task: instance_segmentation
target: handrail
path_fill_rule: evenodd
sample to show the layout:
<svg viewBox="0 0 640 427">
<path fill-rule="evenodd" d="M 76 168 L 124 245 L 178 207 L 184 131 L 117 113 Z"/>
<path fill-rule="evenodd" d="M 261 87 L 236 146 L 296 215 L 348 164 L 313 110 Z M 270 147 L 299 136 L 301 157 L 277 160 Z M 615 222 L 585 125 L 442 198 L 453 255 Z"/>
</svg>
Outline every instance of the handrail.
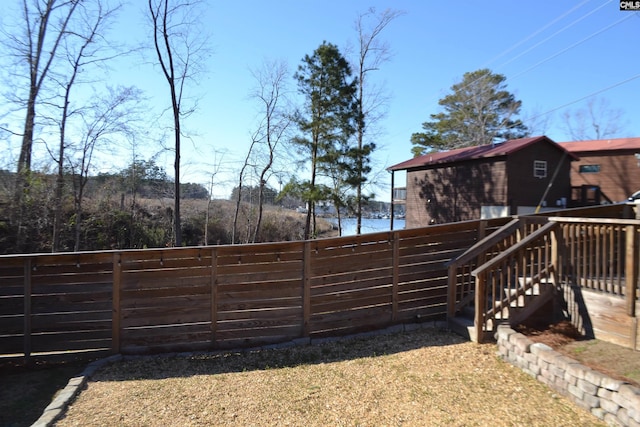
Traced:
<svg viewBox="0 0 640 427">
<path fill-rule="evenodd" d="M 486 253 L 487 250 L 511 234 L 519 228 L 520 220 L 516 218 L 506 224 L 484 239 L 476 243 L 459 256 L 446 263 L 445 266 L 448 267 L 455 266 L 466 263 L 474 259 L 480 255 Z"/>
<path fill-rule="evenodd" d="M 513 245 L 475 269 L 471 273 L 472 275 L 477 277 L 481 273 L 494 266 L 529 244 L 537 240 L 547 234 L 558 226 L 558 222 L 548 222 L 548 223 L 524 238 L 515 245 Z"/>
<path fill-rule="evenodd" d="M 601 224 L 624 225 L 635 225 L 640 226 L 640 220 L 636 219 L 629 219 L 607 218 L 591 218 L 569 217 L 561 217 L 548 217 L 549 221 L 561 223 Z"/>
<path fill-rule="evenodd" d="M 496 313 L 501 312 L 537 283 L 542 279 L 553 266 L 557 252 L 552 249 L 536 261 L 531 266 L 531 270 L 527 269 L 528 264 L 538 257 L 534 254 L 526 255 L 527 249 L 535 247 L 538 242 L 559 227 L 558 222 L 549 222 L 544 225 L 470 272 L 475 278 L 475 310 L 474 323 L 477 342 L 482 342 L 484 333 L 487 329 L 489 320 L 495 321 Z M 514 283 L 512 277 L 514 273 L 517 279 L 522 272 L 530 277 L 523 284 L 514 288 L 512 294 L 510 283 Z M 507 297 L 503 299 L 502 294 L 504 286 L 510 289 Z M 487 307 L 487 301 L 491 301 L 491 308 Z M 533 271 L 533 265 L 536 265 L 537 271 Z M 552 240 L 551 248 L 556 247 Z M 495 271 L 496 275 L 490 274 L 490 271 Z"/>
</svg>

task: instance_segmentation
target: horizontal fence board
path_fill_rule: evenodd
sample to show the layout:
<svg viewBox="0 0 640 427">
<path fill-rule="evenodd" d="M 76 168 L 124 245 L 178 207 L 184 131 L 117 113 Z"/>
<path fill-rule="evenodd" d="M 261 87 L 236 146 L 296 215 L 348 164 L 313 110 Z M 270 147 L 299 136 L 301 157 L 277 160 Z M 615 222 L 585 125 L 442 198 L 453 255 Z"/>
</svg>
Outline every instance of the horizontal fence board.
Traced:
<svg viewBox="0 0 640 427">
<path fill-rule="evenodd" d="M 366 308 L 376 306 L 391 306 L 392 302 L 392 298 L 388 291 L 387 293 L 380 295 L 363 296 L 357 297 L 356 296 L 339 298 L 325 299 L 325 303 L 320 303 L 314 302 L 311 312 L 311 315 L 346 311 L 356 309 Z"/>
<path fill-rule="evenodd" d="M 337 293 L 325 294 L 312 297 L 312 308 L 311 313 L 317 313 L 341 310 L 376 304 L 391 303 L 392 299 L 392 285 L 361 289 L 356 289 L 348 291 L 344 291 Z"/>
<path fill-rule="evenodd" d="M 320 248 L 316 245 L 312 245 L 311 250 L 312 256 L 319 262 L 324 259 L 329 258 L 339 258 L 352 256 L 356 254 L 378 254 L 387 252 L 392 248 L 392 243 L 389 239 L 382 241 L 374 241 L 357 244 L 351 243 L 342 246 L 328 247 L 324 247 Z"/>
<path fill-rule="evenodd" d="M 397 317 L 398 321 L 413 321 L 411 322 L 433 319 L 443 318 L 446 316 L 447 310 L 446 304 L 424 305 L 419 305 L 415 302 L 399 304 L 398 308 Z"/>
<path fill-rule="evenodd" d="M 447 274 L 446 270 L 435 269 L 431 271 L 427 271 L 421 274 L 420 272 L 415 269 L 401 269 L 398 277 L 399 283 L 417 282 L 418 281 L 434 279 L 442 279 L 446 280 Z"/>
<path fill-rule="evenodd" d="M 317 273 L 314 275 L 309 275 L 310 283 L 311 287 L 321 287 L 330 285 L 336 283 L 350 282 L 358 280 L 376 280 L 386 278 L 391 281 L 394 266 L 385 264 L 381 265 L 369 265 L 364 268 L 331 273 Z"/>
<path fill-rule="evenodd" d="M 238 283 L 256 283 L 258 284 L 266 282 L 278 283 L 283 282 L 289 282 L 300 283 L 301 279 L 301 269 L 297 269 L 297 271 L 267 271 L 251 273 L 240 273 L 233 275 L 222 274 L 216 275 L 216 281 L 218 285 L 222 285 Z"/>
<path fill-rule="evenodd" d="M 211 339 L 211 331 L 209 322 L 199 322 L 195 323 L 176 324 L 166 325 L 158 325 L 139 327 L 125 327 L 121 330 L 123 346 L 142 346 L 154 344 L 162 344 L 164 341 L 172 343 L 180 342 L 185 343 L 192 339 L 199 341 Z"/>
<path fill-rule="evenodd" d="M 209 299 L 201 301 L 195 300 L 188 305 L 177 306 L 170 303 L 170 301 L 164 304 L 159 304 L 153 307 L 138 308 L 123 310 L 120 321 L 122 327 L 146 326 L 159 325 L 169 325 L 186 323 L 205 322 L 210 321 Z"/>
<path fill-rule="evenodd" d="M 290 327 L 275 329 L 268 329 L 254 335 L 249 335 L 239 331 L 230 331 L 222 332 L 216 341 L 216 347 L 229 349 L 247 347 L 256 347 L 269 344 L 273 344 L 291 340 L 300 336 L 300 328 Z"/>
<path fill-rule="evenodd" d="M 286 291 L 290 294 L 295 294 L 295 290 L 301 291 L 301 277 L 289 280 L 250 282 L 235 282 L 217 283 L 216 287 L 218 292 L 228 293 L 251 292 L 256 292 L 268 294 L 270 292 Z"/>
<path fill-rule="evenodd" d="M 0 355 L 5 355 L 18 353 L 23 355 L 24 347 L 24 337 L 22 333 L 18 334 L 6 335 L 0 335 Z"/>
<path fill-rule="evenodd" d="M 393 278 L 391 274 L 393 270 L 389 269 L 383 272 L 387 274 L 379 274 L 380 271 L 372 272 L 375 273 L 368 277 L 362 277 L 358 275 L 347 275 L 327 276 L 328 280 L 324 280 L 319 284 L 312 284 L 310 287 L 310 295 L 313 297 L 323 294 L 370 288 L 375 288 L 392 284 Z M 335 278 L 334 281 L 329 279 Z"/>
<path fill-rule="evenodd" d="M 48 315 L 33 315 L 31 319 L 32 329 L 33 333 L 44 332 L 52 332 L 61 331 L 63 332 L 76 331 L 106 330 L 111 331 L 111 311 L 106 311 L 102 312 L 76 313 L 59 313 Z"/>
<path fill-rule="evenodd" d="M 127 307 L 121 307 L 123 313 L 129 313 L 135 311 L 141 311 L 146 309 L 157 310 L 165 308 L 170 311 L 181 310 L 188 310 L 194 307 L 204 308 L 210 304 L 210 296 L 206 294 L 196 294 L 192 295 L 186 295 L 167 297 L 145 298 L 143 294 L 138 298 L 127 301 Z"/>
<path fill-rule="evenodd" d="M 227 253 L 220 251 L 217 252 L 216 261 L 220 266 L 245 265 L 267 265 L 275 263 L 290 264 L 294 264 L 302 261 L 302 245 L 298 245 L 299 249 L 295 251 L 287 251 L 267 252 L 263 253 L 259 252 L 249 252 Z"/>
<path fill-rule="evenodd" d="M 34 296 L 32 304 L 32 314 L 43 314 L 63 312 L 76 312 L 89 311 L 93 312 L 98 311 L 106 311 L 112 309 L 112 303 L 109 301 L 88 301 L 80 302 L 58 301 L 54 298 L 35 298 Z"/>
<path fill-rule="evenodd" d="M 163 298 L 169 298 L 196 295 L 206 295 L 210 294 L 210 285 L 194 285 L 192 286 L 185 286 L 166 288 L 122 290 L 121 295 L 122 300 L 121 305 L 122 308 L 128 308 L 141 305 L 145 305 L 146 303 L 153 304 L 152 299 Z"/>
<path fill-rule="evenodd" d="M 10 284 L 2 281 L 4 279 L 0 277 L 0 298 L 5 297 L 9 297 L 18 295 L 19 296 L 24 295 L 24 280 L 21 276 L 15 283 Z"/>
<path fill-rule="evenodd" d="M 342 334 L 374 329 L 383 327 L 391 323 L 392 310 L 390 306 L 386 307 L 374 307 L 324 314 L 312 315 L 311 328 L 310 332 L 312 336 L 317 335 L 323 336 L 335 334 Z"/>
<path fill-rule="evenodd" d="M 261 334 L 267 334 L 267 330 L 274 330 L 282 328 L 295 328 L 298 333 L 300 329 L 300 317 L 295 315 L 290 316 L 255 318 L 219 321 L 216 330 L 216 339 L 220 336 L 233 331 L 244 331 L 249 336 L 258 336 Z M 259 332 L 251 332 L 255 330 Z"/>
<path fill-rule="evenodd" d="M 48 333 L 34 333 L 31 337 L 31 346 L 33 352 L 62 351 L 67 350 L 95 349 L 102 348 L 110 348 L 111 344 L 111 330 L 99 331 L 79 331 Z"/>
<path fill-rule="evenodd" d="M 113 251 L 97 251 L 95 252 L 59 253 L 46 253 L 23 255 L 23 259 L 31 259 L 33 268 L 44 265 L 52 266 L 61 265 L 85 265 L 87 266 L 108 264 L 112 262 Z"/>
<path fill-rule="evenodd" d="M 302 295 L 302 289 L 298 288 L 277 288 L 272 287 L 264 289 L 258 290 L 253 290 L 250 288 L 246 288 L 249 290 L 234 290 L 234 291 L 223 289 L 218 290 L 217 295 L 217 300 L 219 304 L 238 304 L 244 302 L 249 302 L 259 300 L 301 297 Z"/>
<path fill-rule="evenodd" d="M 45 294 L 63 294 L 86 293 L 84 294 L 93 293 L 111 293 L 113 288 L 112 282 L 109 277 L 109 281 L 96 280 L 95 282 L 85 283 L 32 283 L 32 295 Z M 21 295 L 23 292 L 23 286 L 21 289 Z"/>
<path fill-rule="evenodd" d="M 229 321 L 262 321 L 272 319 L 276 319 L 280 322 L 285 321 L 300 324 L 302 317 L 302 306 L 294 306 L 292 307 L 273 307 L 261 309 L 228 311 L 221 311 L 217 313 L 218 328 L 220 328 L 223 323 Z"/>
<path fill-rule="evenodd" d="M 368 233 L 357 235 L 326 238 L 312 240 L 309 242 L 312 251 L 329 249 L 334 248 L 346 247 L 364 245 L 390 241 L 395 232 L 386 231 L 384 232 Z"/>
<path fill-rule="evenodd" d="M 102 282 L 110 282 L 112 273 L 112 264 L 108 264 L 97 271 L 87 269 L 83 269 L 72 266 L 58 267 L 50 269 L 42 266 L 36 271 L 32 271 L 31 276 L 34 285 L 43 284 L 59 284 L 70 285 L 81 284 L 85 285 Z"/>
<path fill-rule="evenodd" d="M 15 315 L 24 313 L 24 298 L 23 294 L 18 296 L 8 297 L 0 297 L 0 316 Z"/>
<path fill-rule="evenodd" d="M 224 302 L 217 305 L 217 313 L 250 310 L 257 310 L 275 308 L 301 308 L 302 301 L 301 296 L 296 297 L 284 298 L 276 298 L 248 300 L 241 300 L 235 301 L 225 300 Z"/>
<path fill-rule="evenodd" d="M 121 278 L 123 289 L 139 287 L 157 287 L 172 286 L 191 283 L 195 282 L 200 283 L 207 280 L 211 275 L 210 267 L 206 266 L 189 269 L 160 269 L 141 271 L 127 272 L 123 272 Z"/>
<path fill-rule="evenodd" d="M 6 315 L 0 316 L 0 324 L 2 327 L 0 330 L 0 336 L 10 335 L 15 334 L 22 334 L 24 331 L 24 314 L 15 314 L 13 315 Z"/>
<path fill-rule="evenodd" d="M 424 295 L 425 298 L 430 298 L 434 296 L 442 297 L 443 295 L 446 299 L 448 286 L 447 286 L 446 282 L 430 282 L 425 281 L 421 287 L 418 282 L 405 284 L 398 289 L 398 297 L 401 299 L 415 298 L 416 295 Z M 429 283 L 429 285 L 424 285 L 425 282 Z"/>
<path fill-rule="evenodd" d="M 417 241 L 407 242 L 403 242 L 399 249 L 399 254 L 400 258 L 431 253 L 447 253 L 453 251 L 459 252 L 460 250 L 470 246 L 478 240 L 470 236 L 468 232 L 463 236 L 455 236 L 458 238 L 447 240 L 439 240 L 447 237 L 441 236 L 429 236 L 430 238 L 423 241 Z"/>
<path fill-rule="evenodd" d="M 375 266 L 391 266 L 391 258 L 392 252 L 389 250 L 382 253 L 355 253 L 347 257 L 329 257 L 322 259 L 313 258 L 311 272 L 312 275 L 319 275 L 334 274 L 343 272 L 369 268 Z"/>
</svg>

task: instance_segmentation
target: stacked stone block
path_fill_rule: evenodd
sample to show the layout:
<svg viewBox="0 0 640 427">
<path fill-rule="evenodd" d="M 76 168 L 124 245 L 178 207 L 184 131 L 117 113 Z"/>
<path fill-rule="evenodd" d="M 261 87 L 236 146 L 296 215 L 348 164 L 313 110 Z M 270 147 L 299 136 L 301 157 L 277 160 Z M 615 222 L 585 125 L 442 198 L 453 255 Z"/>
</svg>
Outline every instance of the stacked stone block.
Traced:
<svg viewBox="0 0 640 427">
<path fill-rule="evenodd" d="M 640 427 L 640 388 L 631 385 L 622 381 L 613 379 L 597 371 L 591 369 L 570 358 L 560 354 L 547 345 L 539 343 L 534 343 L 524 335 L 516 332 L 507 326 L 499 326 L 496 336 L 498 348 L 498 355 L 504 360 L 517 367 L 546 385 L 562 394 L 610 425 Z"/>
</svg>

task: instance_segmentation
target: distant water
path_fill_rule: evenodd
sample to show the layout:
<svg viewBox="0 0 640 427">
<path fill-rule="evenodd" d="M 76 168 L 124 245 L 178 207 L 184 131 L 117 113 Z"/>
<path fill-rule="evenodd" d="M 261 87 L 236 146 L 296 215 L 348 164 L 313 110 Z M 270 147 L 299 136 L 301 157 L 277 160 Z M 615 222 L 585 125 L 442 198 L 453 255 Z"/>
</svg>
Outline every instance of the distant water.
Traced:
<svg viewBox="0 0 640 427">
<path fill-rule="evenodd" d="M 390 230 L 390 219 L 372 219 L 362 218 L 361 233 L 364 234 Z M 356 218 L 342 218 L 342 236 L 355 235 L 356 233 L 356 228 L 357 222 Z M 394 230 L 404 229 L 405 225 L 405 219 L 394 219 Z M 337 225 L 337 218 L 327 218 L 328 220 Z"/>
</svg>

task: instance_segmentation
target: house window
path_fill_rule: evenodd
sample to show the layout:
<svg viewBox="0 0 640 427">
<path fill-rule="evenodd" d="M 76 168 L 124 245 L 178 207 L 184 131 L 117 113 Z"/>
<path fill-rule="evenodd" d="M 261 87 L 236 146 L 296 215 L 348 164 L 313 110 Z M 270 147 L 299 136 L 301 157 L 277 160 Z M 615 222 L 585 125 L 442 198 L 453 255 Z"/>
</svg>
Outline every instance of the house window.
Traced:
<svg viewBox="0 0 640 427">
<path fill-rule="evenodd" d="M 396 200 L 406 200 L 406 187 L 398 187 L 393 189 L 393 199 Z"/>
<path fill-rule="evenodd" d="M 592 165 L 580 165 L 579 168 L 579 172 L 582 173 L 599 173 L 600 171 L 600 165 L 598 164 L 594 164 Z"/>
<path fill-rule="evenodd" d="M 545 178 L 547 175 L 547 161 L 534 160 L 534 177 L 539 178 Z"/>
</svg>

